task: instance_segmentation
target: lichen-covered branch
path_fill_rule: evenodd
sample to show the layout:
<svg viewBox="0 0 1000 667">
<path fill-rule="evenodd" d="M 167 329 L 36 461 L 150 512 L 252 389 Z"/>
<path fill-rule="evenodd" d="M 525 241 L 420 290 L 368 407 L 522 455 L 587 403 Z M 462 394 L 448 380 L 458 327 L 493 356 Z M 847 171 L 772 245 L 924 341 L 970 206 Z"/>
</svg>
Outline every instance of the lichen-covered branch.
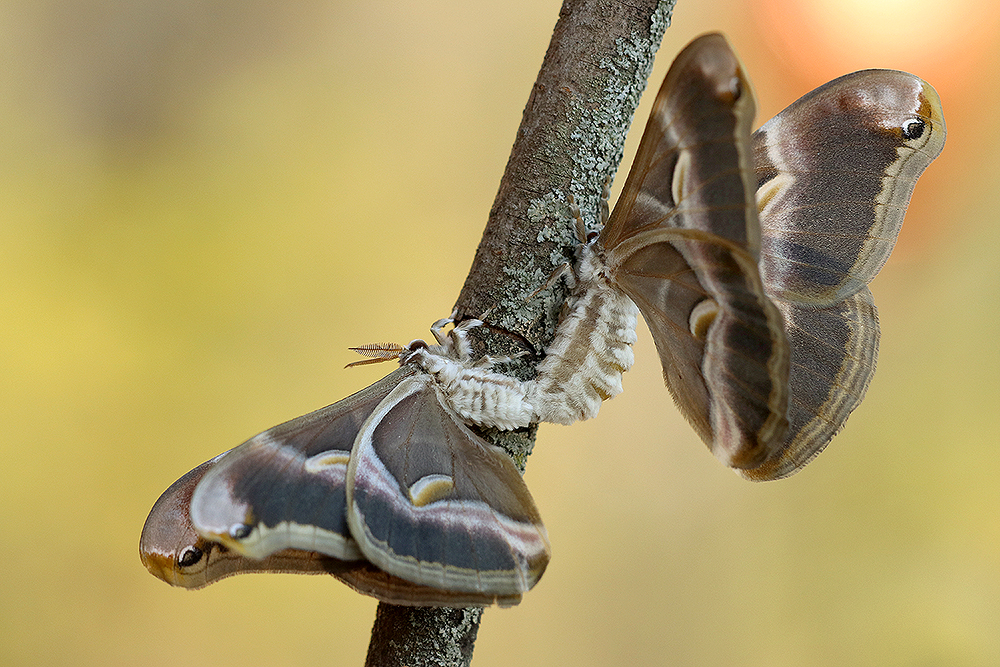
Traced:
<svg viewBox="0 0 1000 667">
<path fill-rule="evenodd" d="M 565 0 L 542 66 L 528 100 L 506 169 L 471 270 L 455 306 L 459 317 L 477 317 L 488 311 L 488 327 L 472 330 L 483 333 L 482 346 L 494 355 L 523 352 L 525 340 L 537 351 L 543 350 L 554 334 L 563 295 L 558 289 L 544 297 L 528 298 L 560 264 L 572 259 L 576 236 L 566 197 L 571 193 L 591 229 L 598 225 L 602 186 L 613 177 L 621 159 L 625 137 L 652 68 L 654 57 L 668 23 L 675 0 Z M 400 607 L 380 603 L 366 663 L 369 667 L 468 666 L 483 610 Z M 506 449 L 522 467 L 534 441 L 534 430 L 523 432 L 485 434 Z M 534 360 L 529 357 L 514 372 L 531 375 Z"/>
</svg>

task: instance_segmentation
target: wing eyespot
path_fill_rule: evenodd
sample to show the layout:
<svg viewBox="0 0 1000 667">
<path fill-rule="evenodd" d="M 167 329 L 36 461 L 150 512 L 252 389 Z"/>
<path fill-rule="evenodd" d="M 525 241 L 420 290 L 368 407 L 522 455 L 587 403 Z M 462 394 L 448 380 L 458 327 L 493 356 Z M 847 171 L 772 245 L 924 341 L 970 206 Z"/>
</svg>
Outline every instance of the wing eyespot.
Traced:
<svg viewBox="0 0 1000 667">
<path fill-rule="evenodd" d="M 330 450 L 313 456 L 306 460 L 303 467 L 306 472 L 315 474 L 322 473 L 332 468 L 345 467 L 349 464 L 350 452 L 339 450 Z"/>
<path fill-rule="evenodd" d="M 904 122 L 901 127 L 901 132 L 904 139 L 911 140 L 920 138 L 924 133 L 926 126 L 925 121 L 919 118 L 911 118 Z"/>
<path fill-rule="evenodd" d="M 184 548 L 177 560 L 179 567 L 184 568 L 188 568 L 197 564 L 204 557 L 204 553 L 198 546 L 189 546 Z"/>
<path fill-rule="evenodd" d="M 727 105 L 731 105 L 740 100 L 744 93 L 744 87 L 740 77 L 735 75 L 726 80 L 720 80 L 716 85 L 715 92 L 717 99 Z"/>
<path fill-rule="evenodd" d="M 252 532 L 252 526 L 242 523 L 232 524 L 229 530 L 229 536 L 235 540 L 241 540 L 249 537 Z"/>
<path fill-rule="evenodd" d="M 719 312 L 719 305 L 714 299 L 708 298 L 699 302 L 691 311 L 689 318 L 689 325 L 690 333 L 697 339 L 703 341 L 706 337 L 711 326 L 714 322 Z"/>
<path fill-rule="evenodd" d="M 743 88 L 742 83 L 739 77 L 735 76 L 731 78 L 729 85 L 729 90 L 730 100 L 734 102 L 740 99 L 743 94 Z"/>
<path fill-rule="evenodd" d="M 443 474 L 430 474 L 416 481 L 409 489 L 410 501 L 414 507 L 422 507 L 444 498 L 454 490 L 455 486 L 454 479 L 450 476 Z"/>
</svg>

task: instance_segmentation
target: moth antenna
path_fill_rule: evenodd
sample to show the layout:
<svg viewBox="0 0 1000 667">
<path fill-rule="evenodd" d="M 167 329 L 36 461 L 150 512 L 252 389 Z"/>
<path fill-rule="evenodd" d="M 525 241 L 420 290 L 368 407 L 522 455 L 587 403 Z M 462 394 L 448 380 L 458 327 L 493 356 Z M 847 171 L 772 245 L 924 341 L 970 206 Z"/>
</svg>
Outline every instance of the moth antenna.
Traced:
<svg viewBox="0 0 1000 667">
<path fill-rule="evenodd" d="M 372 364 L 392 360 L 397 360 L 402 352 L 407 349 L 395 343 L 374 343 L 356 347 L 352 347 L 348 349 L 368 358 L 347 364 L 345 368 Z"/>
</svg>

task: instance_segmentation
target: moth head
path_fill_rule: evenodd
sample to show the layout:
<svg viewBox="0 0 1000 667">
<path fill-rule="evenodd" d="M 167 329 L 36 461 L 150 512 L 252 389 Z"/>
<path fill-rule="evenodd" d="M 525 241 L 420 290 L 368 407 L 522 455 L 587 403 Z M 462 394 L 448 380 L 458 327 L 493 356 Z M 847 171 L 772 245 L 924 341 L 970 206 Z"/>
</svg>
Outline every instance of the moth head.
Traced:
<svg viewBox="0 0 1000 667">
<path fill-rule="evenodd" d="M 399 356 L 400 363 L 405 364 L 413 361 L 425 351 L 429 349 L 430 347 L 428 343 L 422 339 L 414 339 L 407 345 L 402 350 Z"/>
</svg>

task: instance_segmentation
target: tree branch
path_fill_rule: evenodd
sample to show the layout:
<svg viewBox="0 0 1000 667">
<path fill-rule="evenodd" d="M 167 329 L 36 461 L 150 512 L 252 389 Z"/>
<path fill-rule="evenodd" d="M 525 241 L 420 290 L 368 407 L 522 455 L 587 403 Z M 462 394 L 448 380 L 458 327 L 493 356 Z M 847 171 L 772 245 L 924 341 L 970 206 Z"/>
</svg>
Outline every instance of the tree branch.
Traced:
<svg viewBox="0 0 1000 667">
<path fill-rule="evenodd" d="M 489 312 L 487 326 L 472 331 L 484 333 L 483 348 L 495 354 L 519 353 L 518 338 L 528 341 L 537 352 L 544 349 L 554 334 L 564 293 L 528 299 L 558 265 L 572 260 L 577 238 L 565 195 L 571 192 L 590 228 L 598 227 L 601 189 L 612 178 L 621 159 L 625 137 L 652 68 L 654 57 L 668 23 L 675 0 L 635 0 L 629 5 L 616 0 L 565 0 L 542 66 L 532 90 L 490 216 L 469 275 L 455 305 L 460 318 Z M 379 603 L 366 664 L 370 667 L 466 666 L 470 663 L 482 610 L 391 606 Z M 534 441 L 535 428 L 527 431 L 485 434 L 508 451 L 522 468 Z M 527 376 L 533 373 L 533 362 L 527 361 L 513 372 Z"/>
</svg>

